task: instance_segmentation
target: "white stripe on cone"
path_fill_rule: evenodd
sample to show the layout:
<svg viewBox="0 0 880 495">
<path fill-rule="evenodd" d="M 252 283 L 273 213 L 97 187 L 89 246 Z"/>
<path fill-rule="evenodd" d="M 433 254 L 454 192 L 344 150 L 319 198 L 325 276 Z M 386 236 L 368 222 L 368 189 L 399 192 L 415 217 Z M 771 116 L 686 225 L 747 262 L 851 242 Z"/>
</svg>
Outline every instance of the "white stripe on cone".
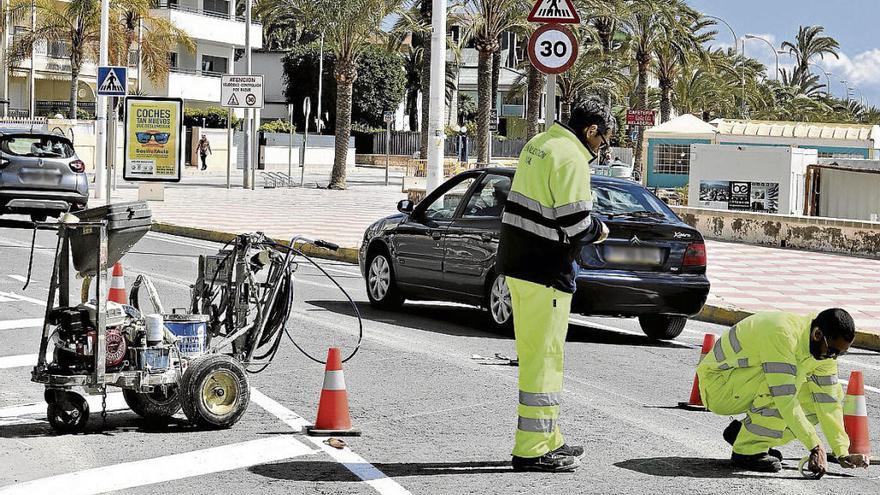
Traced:
<svg viewBox="0 0 880 495">
<path fill-rule="evenodd" d="M 863 395 L 847 395 L 845 399 L 843 410 L 844 410 L 844 415 L 853 416 L 867 416 L 867 410 L 865 398 Z"/>
<path fill-rule="evenodd" d="M 342 370 L 337 370 L 335 371 L 326 371 L 325 374 L 323 384 L 323 390 L 346 390 L 343 372 Z"/>
</svg>

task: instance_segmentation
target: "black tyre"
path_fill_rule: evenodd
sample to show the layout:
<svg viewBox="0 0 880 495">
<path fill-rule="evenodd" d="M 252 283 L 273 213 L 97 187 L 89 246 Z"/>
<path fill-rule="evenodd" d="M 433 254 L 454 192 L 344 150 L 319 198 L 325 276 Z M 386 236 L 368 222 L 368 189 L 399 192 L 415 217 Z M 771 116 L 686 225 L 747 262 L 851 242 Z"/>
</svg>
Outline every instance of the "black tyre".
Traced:
<svg viewBox="0 0 880 495">
<path fill-rule="evenodd" d="M 187 418 L 194 424 L 200 427 L 210 429 L 224 429 L 233 426 L 243 415 L 249 405 L 249 387 L 247 377 L 243 366 L 228 355 L 218 354 L 210 354 L 198 358 L 190 363 L 181 380 L 180 387 L 180 403 Z"/>
<path fill-rule="evenodd" d="M 133 412 L 146 419 L 151 420 L 166 420 L 171 417 L 179 411 L 181 407 L 179 390 L 178 386 L 169 386 L 164 390 L 160 387 L 156 387 L 154 391 L 149 393 L 142 393 L 126 389 L 123 390 L 123 396 L 126 403 Z"/>
<path fill-rule="evenodd" d="M 384 252 L 379 252 L 374 254 L 367 259 L 367 270 L 365 279 L 366 283 L 367 294 L 371 305 L 376 308 L 388 310 L 397 309 L 401 307 L 405 299 L 398 287 L 396 283 L 394 271 L 389 255 Z"/>
<path fill-rule="evenodd" d="M 639 317 L 639 323 L 644 333 L 650 338 L 660 340 L 674 339 L 681 334 L 687 321 L 687 317 L 682 316 L 664 315 L 646 315 Z"/>
<path fill-rule="evenodd" d="M 485 299 L 485 306 L 489 314 L 489 318 L 490 322 L 495 329 L 507 332 L 513 329 L 513 318 L 511 296 L 503 275 L 493 275 L 489 284 L 487 285 Z"/>
<path fill-rule="evenodd" d="M 55 399 L 48 402 L 47 409 L 47 418 L 52 428 L 57 432 L 61 434 L 68 434 L 79 433 L 85 430 L 87 425 L 90 411 L 89 406 L 84 397 L 76 393 L 70 392 L 57 393 Z"/>
</svg>

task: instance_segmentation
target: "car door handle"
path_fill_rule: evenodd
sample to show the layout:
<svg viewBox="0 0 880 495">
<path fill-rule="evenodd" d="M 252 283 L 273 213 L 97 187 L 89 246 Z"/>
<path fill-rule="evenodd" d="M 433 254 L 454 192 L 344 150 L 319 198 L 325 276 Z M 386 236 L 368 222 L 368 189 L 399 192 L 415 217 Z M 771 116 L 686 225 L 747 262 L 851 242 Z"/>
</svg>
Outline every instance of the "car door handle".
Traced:
<svg viewBox="0 0 880 495">
<path fill-rule="evenodd" d="M 482 233 L 481 236 L 480 235 L 482 241 L 487 242 L 494 240 L 494 238 L 496 237 L 489 233 Z"/>
<path fill-rule="evenodd" d="M 431 232 L 430 234 L 433 239 L 436 240 L 440 240 L 441 238 L 441 233 L 439 232 Z"/>
</svg>

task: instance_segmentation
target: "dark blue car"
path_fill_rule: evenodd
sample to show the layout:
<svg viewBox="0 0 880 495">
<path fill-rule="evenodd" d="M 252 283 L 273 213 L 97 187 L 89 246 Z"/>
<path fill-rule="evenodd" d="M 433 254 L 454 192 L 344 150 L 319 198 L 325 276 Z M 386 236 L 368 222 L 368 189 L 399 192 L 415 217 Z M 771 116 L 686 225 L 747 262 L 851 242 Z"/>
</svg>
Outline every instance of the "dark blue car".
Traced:
<svg viewBox="0 0 880 495">
<path fill-rule="evenodd" d="M 495 260 L 503 209 L 515 168 L 486 168 L 465 172 L 450 179 L 416 205 L 406 199 L 397 204 L 400 213 L 377 221 L 366 230 L 359 258 L 371 305 L 385 309 L 397 308 L 406 300 L 441 300 L 477 305 L 487 309 L 492 323 L 500 328 L 512 325 L 510 296 L 503 277 L 495 273 Z M 700 312 L 711 287 L 706 276 L 706 253 L 702 235 L 686 224 L 664 203 L 642 186 L 631 181 L 594 175 L 591 180 L 595 213 L 610 227 L 610 236 L 604 244 L 584 246 L 578 259 L 581 269 L 571 312 L 587 315 L 638 317 L 643 331 L 651 338 L 670 339 L 681 334 L 688 317 Z"/>
</svg>

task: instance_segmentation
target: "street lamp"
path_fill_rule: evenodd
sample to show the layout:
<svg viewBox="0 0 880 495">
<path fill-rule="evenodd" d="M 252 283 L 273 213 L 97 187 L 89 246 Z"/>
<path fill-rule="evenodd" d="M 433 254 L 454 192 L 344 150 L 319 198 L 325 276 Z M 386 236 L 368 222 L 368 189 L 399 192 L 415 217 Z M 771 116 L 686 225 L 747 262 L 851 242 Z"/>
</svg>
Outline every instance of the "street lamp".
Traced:
<svg viewBox="0 0 880 495">
<path fill-rule="evenodd" d="M 830 77 L 830 73 L 826 71 L 820 66 L 814 63 L 809 63 L 809 66 L 810 65 L 817 68 L 825 75 L 826 79 L 826 95 L 831 98 L 831 94 L 830 90 L 831 86 Z"/>
<path fill-rule="evenodd" d="M 771 49 L 775 57 L 776 68 L 775 79 L 777 82 L 779 79 L 779 54 L 777 50 L 772 43 L 768 40 L 762 37 L 749 34 L 745 34 L 744 39 L 756 40 L 760 40 L 767 44 Z"/>
<path fill-rule="evenodd" d="M 846 80 L 842 78 L 840 82 L 844 85 L 845 89 L 845 98 L 847 102 L 849 101 L 850 97 L 850 89 L 848 84 Z"/>
<path fill-rule="evenodd" d="M 703 17 L 720 21 L 729 29 L 733 37 L 733 43 L 734 57 L 737 53 L 737 45 L 740 40 L 737 36 L 735 31 L 729 23 L 719 16 L 709 15 L 703 14 Z M 741 74 L 741 82 L 742 112 L 741 116 L 745 116 L 745 63 L 743 63 Z M 743 58 L 745 54 L 744 47 L 744 40 L 742 40 L 743 48 L 742 52 Z"/>
</svg>

